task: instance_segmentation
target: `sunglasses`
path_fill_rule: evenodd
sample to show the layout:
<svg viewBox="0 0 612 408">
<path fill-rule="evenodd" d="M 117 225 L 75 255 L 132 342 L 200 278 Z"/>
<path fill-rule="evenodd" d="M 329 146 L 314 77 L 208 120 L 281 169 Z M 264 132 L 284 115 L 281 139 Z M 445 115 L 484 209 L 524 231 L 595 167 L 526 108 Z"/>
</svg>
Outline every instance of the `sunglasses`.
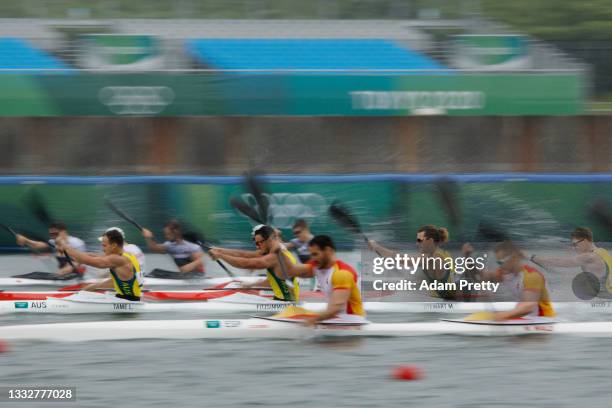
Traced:
<svg viewBox="0 0 612 408">
<path fill-rule="evenodd" d="M 297 229 L 299 230 L 294 230 L 292 231 L 294 235 L 298 235 L 303 231 L 301 230 Z"/>
<path fill-rule="evenodd" d="M 496 260 L 496 263 L 500 266 L 501 266 L 509 260 L 512 256 L 513 255 L 508 255 L 508 256 L 499 260 Z"/>
<path fill-rule="evenodd" d="M 256 246 L 260 246 L 261 245 L 266 241 L 268 240 L 266 239 L 260 240 L 256 240 L 255 238 L 254 242 Z"/>
<path fill-rule="evenodd" d="M 424 239 L 418 238 L 416 240 L 417 243 L 421 243 L 424 242 L 427 238 Z"/>
<path fill-rule="evenodd" d="M 578 244 L 585 240 L 586 239 L 581 239 L 581 240 L 573 242 L 571 242 L 571 246 L 575 248 L 575 246 L 576 248 Z"/>
</svg>

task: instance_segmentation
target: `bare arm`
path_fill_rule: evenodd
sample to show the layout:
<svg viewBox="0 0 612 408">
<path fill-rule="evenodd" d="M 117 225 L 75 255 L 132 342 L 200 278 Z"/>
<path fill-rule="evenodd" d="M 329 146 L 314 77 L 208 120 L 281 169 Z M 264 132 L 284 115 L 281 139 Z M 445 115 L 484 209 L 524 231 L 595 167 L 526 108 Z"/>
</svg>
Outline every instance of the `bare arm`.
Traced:
<svg viewBox="0 0 612 408">
<path fill-rule="evenodd" d="M 380 256 L 385 258 L 389 257 L 393 257 L 399 252 L 387 248 L 372 240 L 368 240 L 368 246 Z"/>
<path fill-rule="evenodd" d="M 151 231 L 147 229 L 143 229 L 142 234 L 145 239 L 147 245 L 150 250 L 154 252 L 161 253 L 167 253 L 166 249 L 163 245 L 158 243 L 154 240 L 154 236 L 152 232 Z"/>
<path fill-rule="evenodd" d="M 37 250 L 49 250 L 50 248 L 49 244 L 45 242 L 32 240 L 20 234 L 16 234 L 16 241 L 18 245 L 23 246 L 27 246 L 30 248 Z"/>
<path fill-rule="evenodd" d="M 117 255 L 92 256 L 91 254 L 79 251 L 71 247 L 62 245 L 61 250 L 65 251 L 67 255 L 79 263 L 81 263 L 98 268 L 113 268 L 123 266 L 127 262 L 127 258 Z"/>
<path fill-rule="evenodd" d="M 262 255 L 259 251 L 253 250 L 243 250 L 233 249 L 214 247 L 214 249 L 215 249 L 222 253 L 226 255 L 238 257 L 249 258 L 253 258 L 262 256 Z"/>
<path fill-rule="evenodd" d="M 202 257 L 203 253 L 201 252 L 195 252 L 191 254 L 192 261 L 189 263 L 184 265 L 179 268 L 181 272 L 191 272 L 198 269 L 203 266 L 203 262 Z"/>
<path fill-rule="evenodd" d="M 598 259 L 597 255 L 589 253 L 587 254 L 582 254 L 571 257 L 545 257 L 537 255 L 532 256 L 531 260 L 535 263 L 552 266 L 561 267 L 579 267 L 594 263 Z"/>
<path fill-rule="evenodd" d="M 310 324 L 314 323 L 332 318 L 345 309 L 350 295 L 350 291 L 346 289 L 338 289 L 333 291 L 326 310 L 322 312 L 315 317 L 311 319 Z"/>
<path fill-rule="evenodd" d="M 216 252 L 218 250 L 214 249 L 210 251 L 214 259 L 220 259 L 225 261 L 231 265 L 237 268 L 246 269 L 264 269 L 271 268 L 275 267 L 277 262 L 275 254 L 269 254 L 264 256 L 260 256 L 256 258 L 251 258 L 239 257 L 225 254 L 221 252 Z"/>
<path fill-rule="evenodd" d="M 299 277 L 308 278 L 314 276 L 314 272 L 312 266 L 308 264 L 294 264 L 288 260 L 286 256 L 283 253 L 284 259 L 284 264 L 286 272 L 289 277 Z"/>
<path fill-rule="evenodd" d="M 540 294 L 533 291 L 525 290 L 523 294 L 521 301 L 517 304 L 515 308 L 511 310 L 502 312 L 498 312 L 494 314 L 494 320 L 498 321 L 521 317 L 526 315 L 533 311 L 537 306 L 539 300 Z"/>
<path fill-rule="evenodd" d="M 87 291 L 95 291 L 99 289 L 104 289 L 113 287 L 112 286 L 112 280 L 113 279 L 109 278 L 104 280 L 90 284 L 84 287 L 82 290 Z"/>
</svg>

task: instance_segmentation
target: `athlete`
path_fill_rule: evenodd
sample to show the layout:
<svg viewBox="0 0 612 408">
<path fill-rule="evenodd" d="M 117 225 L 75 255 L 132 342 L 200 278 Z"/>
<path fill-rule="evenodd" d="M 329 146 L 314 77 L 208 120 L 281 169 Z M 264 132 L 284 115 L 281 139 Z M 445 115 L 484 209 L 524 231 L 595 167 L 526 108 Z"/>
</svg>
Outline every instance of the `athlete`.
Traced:
<svg viewBox="0 0 612 408">
<path fill-rule="evenodd" d="M 437 227 L 433 225 L 426 225 L 419 228 L 416 235 L 416 242 L 419 255 L 423 257 L 423 265 L 419 271 L 420 278 L 425 280 L 430 283 L 436 281 L 443 284 L 455 282 L 456 278 L 453 265 L 453 258 L 448 252 L 441 248 L 442 244 L 448 241 L 449 237 L 448 229 L 441 227 Z M 369 241 L 369 246 L 380 255 L 384 257 L 394 257 L 398 252 L 384 247 L 374 241 Z M 458 292 L 445 290 L 430 290 L 429 295 L 433 297 L 448 299 L 455 299 L 461 295 Z"/>
<path fill-rule="evenodd" d="M 49 240 L 46 242 L 29 239 L 23 235 L 17 233 L 16 238 L 17 245 L 26 246 L 36 251 L 53 251 L 58 263 L 58 267 L 57 271 L 53 273 L 41 272 L 34 272 L 14 277 L 37 279 L 57 279 L 66 280 L 78 278 L 82 278 L 82 276 L 85 272 L 85 267 L 75 262 L 71 265 L 64 253 L 56 249 L 56 239 L 62 239 L 68 242 L 70 246 L 76 248 L 81 251 L 85 251 L 86 249 L 84 241 L 69 234 L 65 224 L 61 222 L 55 222 L 48 225 Z"/>
<path fill-rule="evenodd" d="M 188 241 L 183 238 L 182 226 L 177 220 L 170 220 L 164 227 L 163 231 L 166 241 L 160 244 L 154 240 L 154 235 L 149 229 L 143 229 L 142 233 L 150 250 L 159 253 L 167 253 L 172 257 L 180 272 L 157 269 L 152 270 L 147 276 L 159 278 L 180 279 L 193 279 L 202 278 L 204 274 L 203 252 L 201 247 L 195 243 Z"/>
<path fill-rule="evenodd" d="M 82 290 L 91 291 L 95 291 L 99 289 L 108 288 L 112 285 L 115 289 L 116 297 L 132 301 L 139 301 L 141 296 L 141 289 L 137 278 L 140 268 L 138 261 L 134 256 L 124 251 L 124 239 L 120 232 L 115 229 L 105 232 L 102 238 L 102 246 L 104 255 L 96 256 L 78 250 L 69 246 L 67 240 L 59 239 L 57 243 L 58 250 L 64 251 L 71 257 L 81 263 L 98 268 L 109 268 L 110 276 L 108 279 L 88 285 Z"/>
<path fill-rule="evenodd" d="M 266 269 L 266 278 L 250 285 L 245 284 L 244 287 L 270 286 L 274 294 L 274 299 L 284 301 L 295 302 L 299 300 L 299 286 L 296 279 L 291 280 L 287 274 L 287 267 L 297 262 L 296 258 L 283 246 L 273 228 L 266 225 L 257 225 L 252 232 L 252 238 L 257 248 L 255 251 L 240 250 L 214 247 L 209 252 L 212 258 L 222 260 L 237 268 L 246 269 Z M 281 265 L 280 260 L 284 261 Z M 289 283 L 293 284 L 292 288 Z"/>
<path fill-rule="evenodd" d="M 529 261 L 515 245 L 508 240 L 496 245 L 495 252 L 496 261 L 499 267 L 496 271 L 497 276 L 502 282 L 505 288 L 508 288 L 519 302 L 514 309 L 508 311 L 492 313 L 492 320 L 499 321 L 524 317 L 555 317 L 555 312 L 551 302 L 544 275 L 535 264 Z"/>
<path fill-rule="evenodd" d="M 570 235 L 572 247 L 575 249 L 577 255 L 571 256 L 549 257 L 537 255 L 532 255 L 531 260 L 535 263 L 545 266 L 564 267 L 568 268 L 573 267 L 581 268 L 582 271 L 591 273 L 599 279 L 601 284 L 599 297 L 612 297 L 612 257 L 606 249 L 598 247 L 594 244 L 592 231 L 588 228 L 584 227 L 577 227 Z"/>
<path fill-rule="evenodd" d="M 328 302 L 326 310 L 309 317 L 304 321 L 306 325 L 315 325 L 319 322 L 330 319 L 335 318 L 352 323 L 366 322 L 357 272 L 349 264 L 337 259 L 335 246 L 331 238 L 326 235 L 317 235 L 309 241 L 310 262 L 303 264 L 292 264 L 287 267 L 290 276 L 311 278 L 316 277 L 321 290 L 325 295 Z"/>
<path fill-rule="evenodd" d="M 309 261 L 310 257 L 309 249 L 308 249 L 310 240 L 314 237 L 310 230 L 307 222 L 303 219 L 299 219 L 292 225 L 292 232 L 295 238 L 291 239 L 286 245 L 287 249 L 294 251 L 297 255 L 301 263 L 305 263 Z"/>
<path fill-rule="evenodd" d="M 137 245 L 127 242 L 124 231 L 118 227 L 110 227 L 104 232 L 116 231 L 120 233 L 124 241 L 123 247 L 123 251 L 134 256 L 138 262 L 139 266 L 139 272 L 137 275 L 137 279 L 141 287 L 143 286 L 144 282 L 145 262 L 145 256 L 141 249 Z M 102 236 L 98 238 L 101 243 L 105 237 Z"/>
</svg>

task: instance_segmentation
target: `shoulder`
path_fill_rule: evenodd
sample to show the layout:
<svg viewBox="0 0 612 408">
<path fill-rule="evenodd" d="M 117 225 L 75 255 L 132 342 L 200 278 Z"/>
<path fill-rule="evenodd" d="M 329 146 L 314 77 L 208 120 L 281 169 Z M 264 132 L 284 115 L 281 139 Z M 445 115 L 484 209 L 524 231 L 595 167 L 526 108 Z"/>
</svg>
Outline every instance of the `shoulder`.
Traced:
<svg viewBox="0 0 612 408">
<path fill-rule="evenodd" d="M 198 244 L 188 241 L 183 241 L 183 243 L 185 246 L 189 251 L 198 252 L 202 250 L 200 246 Z"/>
<path fill-rule="evenodd" d="M 540 271 L 535 268 L 528 265 L 523 265 L 523 277 L 525 284 L 534 285 L 538 285 L 538 286 L 542 285 L 545 281 L 544 275 Z"/>
<path fill-rule="evenodd" d="M 85 242 L 81 239 L 77 237 L 71 236 L 69 236 L 67 241 L 69 245 L 74 247 L 81 246 L 85 246 Z"/>
<path fill-rule="evenodd" d="M 333 274 L 332 281 L 350 281 L 357 282 L 357 274 L 353 267 L 346 263 L 341 261 L 337 261 L 337 270 Z"/>
<path fill-rule="evenodd" d="M 140 254 L 144 253 L 142 251 L 137 245 L 129 243 L 131 244 L 125 244 L 124 249 L 125 251 L 132 254 Z"/>
</svg>

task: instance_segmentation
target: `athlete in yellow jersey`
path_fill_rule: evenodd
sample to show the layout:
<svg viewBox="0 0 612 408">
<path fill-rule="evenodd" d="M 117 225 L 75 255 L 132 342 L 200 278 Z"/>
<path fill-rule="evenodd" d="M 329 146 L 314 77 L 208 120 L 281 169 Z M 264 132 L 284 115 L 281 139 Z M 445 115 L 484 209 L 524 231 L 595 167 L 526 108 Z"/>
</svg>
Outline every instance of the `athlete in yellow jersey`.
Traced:
<svg viewBox="0 0 612 408">
<path fill-rule="evenodd" d="M 268 285 L 274 293 L 274 298 L 278 300 L 295 302 L 299 300 L 299 286 L 296 279 L 291 279 L 287 274 L 286 267 L 297 262 L 293 254 L 284 247 L 279 240 L 273 228 L 265 225 L 258 225 L 253 230 L 252 237 L 255 244 L 258 249 L 254 251 L 237 250 L 217 247 L 211 249 L 209 253 L 213 259 L 218 259 L 223 260 L 236 268 L 249 269 L 262 269 L 266 270 L 267 278 L 251 285 L 243 285 L 246 287 Z M 285 260 L 282 265 L 278 262 L 281 257 Z M 288 284 L 288 280 L 292 282 L 293 288 Z"/>
<path fill-rule="evenodd" d="M 576 252 L 576 256 L 554 257 L 548 257 L 537 255 L 532 255 L 532 261 L 539 264 L 560 267 L 577 267 L 581 268 L 583 272 L 591 273 L 597 277 L 601 283 L 599 296 L 607 298 L 612 297 L 612 257 L 606 249 L 597 247 L 594 243 L 592 231 L 588 228 L 584 227 L 578 227 L 570 234 L 571 244 Z"/>
<path fill-rule="evenodd" d="M 497 272 L 506 287 L 511 289 L 518 301 L 518 303 L 514 309 L 507 311 L 494 313 L 492 319 L 498 321 L 524 317 L 548 317 L 552 318 L 556 315 L 551 302 L 545 279 L 544 274 L 536 268 L 536 265 L 531 265 L 523 254 L 515 245 L 508 241 L 498 245 L 495 249 L 495 256 L 499 268 Z"/>
<path fill-rule="evenodd" d="M 322 292 L 326 295 L 328 302 L 326 310 L 307 319 L 306 323 L 311 326 L 318 322 L 332 318 L 338 318 L 351 323 L 365 322 L 365 316 L 359 284 L 358 275 L 352 267 L 336 258 L 335 246 L 331 238 L 325 235 L 317 235 L 309 241 L 310 261 L 306 264 L 292 264 L 287 268 L 291 276 L 311 278 L 316 277 Z"/>
<path fill-rule="evenodd" d="M 116 230 L 110 230 L 105 232 L 102 238 L 102 244 L 104 255 L 98 256 L 79 251 L 67 245 L 66 241 L 60 240 L 57 246 L 58 250 L 65 251 L 72 258 L 78 262 L 98 268 L 109 268 L 111 277 L 108 279 L 88 285 L 83 289 L 89 291 L 94 291 L 98 289 L 107 288 L 112 284 L 115 290 L 117 297 L 133 301 L 139 301 L 141 296 L 141 290 L 137 278 L 140 268 L 138 262 L 134 256 L 123 251 L 124 240 L 120 232 Z"/>
</svg>

